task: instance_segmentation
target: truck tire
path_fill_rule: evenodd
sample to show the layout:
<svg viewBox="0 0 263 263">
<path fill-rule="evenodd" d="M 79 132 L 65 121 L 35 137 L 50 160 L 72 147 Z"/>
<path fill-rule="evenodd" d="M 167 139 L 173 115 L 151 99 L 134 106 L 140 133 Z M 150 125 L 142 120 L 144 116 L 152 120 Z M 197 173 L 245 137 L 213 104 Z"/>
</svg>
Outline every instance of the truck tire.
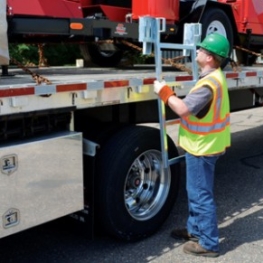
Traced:
<svg viewBox="0 0 263 263">
<path fill-rule="evenodd" d="M 98 66 L 103 67 L 114 67 L 118 65 L 121 60 L 123 56 L 123 51 L 114 46 L 116 48 L 107 50 L 101 50 L 100 45 L 95 43 L 89 43 L 87 44 L 81 44 L 80 46 L 80 50 L 83 57 L 85 61 L 89 64 L 91 63 Z"/>
<path fill-rule="evenodd" d="M 162 158 L 160 148 L 160 131 L 154 128 L 141 126 L 129 126 L 114 135 L 101 150 L 97 160 L 97 174 L 95 186 L 98 186 L 95 195 L 95 211 L 101 227 L 109 234 L 122 240 L 129 241 L 134 241 L 148 236 L 156 232 L 168 217 L 175 202 L 179 187 L 179 182 L 180 164 L 171 165 L 166 176 L 162 171 Z M 169 158 L 178 156 L 178 151 L 171 138 L 168 138 L 169 152 Z"/>
<path fill-rule="evenodd" d="M 207 35 L 211 33 L 216 32 L 226 37 L 228 40 L 230 44 L 230 49 L 229 56 L 231 55 L 233 47 L 233 31 L 231 23 L 226 13 L 222 10 L 218 8 L 209 8 L 205 10 L 203 15 L 201 19 L 202 29 L 202 34 L 201 39 L 204 39 Z M 227 65 L 228 61 L 226 61 L 220 66 L 223 68 Z"/>
</svg>

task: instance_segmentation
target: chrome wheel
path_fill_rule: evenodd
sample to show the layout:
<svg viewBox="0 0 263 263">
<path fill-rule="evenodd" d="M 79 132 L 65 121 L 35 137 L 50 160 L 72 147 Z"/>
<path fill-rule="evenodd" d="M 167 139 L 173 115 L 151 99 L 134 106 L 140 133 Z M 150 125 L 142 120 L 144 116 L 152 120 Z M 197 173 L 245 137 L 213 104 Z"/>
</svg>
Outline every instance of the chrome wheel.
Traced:
<svg viewBox="0 0 263 263">
<path fill-rule="evenodd" d="M 126 207 L 129 213 L 134 219 L 142 221 L 147 220 L 155 216 L 159 211 L 162 207 L 167 198 L 170 189 L 170 185 L 171 179 L 170 170 L 166 175 L 164 172 L 162 167 L 162 163 L 161 152 L 154 150 L 150 150 L 141 154 L 134 162 L 129 170 L 126 180 L 125 185 L 124 191 L 124 195 Z"/>
</svg>

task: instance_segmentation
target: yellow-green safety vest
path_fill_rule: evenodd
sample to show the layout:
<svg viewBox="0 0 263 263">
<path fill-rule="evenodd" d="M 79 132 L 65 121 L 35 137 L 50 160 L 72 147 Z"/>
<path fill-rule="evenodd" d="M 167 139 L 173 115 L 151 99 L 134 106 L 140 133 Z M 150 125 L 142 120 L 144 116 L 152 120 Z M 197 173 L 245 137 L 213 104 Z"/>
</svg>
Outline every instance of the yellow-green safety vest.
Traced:
<svg viewBox="0 0 263 263">
<path fill-rule="evenodd" d="M 213 96 L 212 101 L 209 109 L 206 115 L 202 118 L 198 118 L 191 114 L 186 117 L 182 117 L 180 122 L 179 137 L 179 145 L 185 150 L 193 155 L 200 156 L 218 154 L 224 152 L 226 148 L 230 146 L 230 120 L 229 99 L 226 79 L 221 69 L 219 68 L 198 81 L 195 86 L 191 89 L 190 93 L 194 92 L 198 89 L 204 86 L 208 86 L 212 88 Z"/>
</svg>

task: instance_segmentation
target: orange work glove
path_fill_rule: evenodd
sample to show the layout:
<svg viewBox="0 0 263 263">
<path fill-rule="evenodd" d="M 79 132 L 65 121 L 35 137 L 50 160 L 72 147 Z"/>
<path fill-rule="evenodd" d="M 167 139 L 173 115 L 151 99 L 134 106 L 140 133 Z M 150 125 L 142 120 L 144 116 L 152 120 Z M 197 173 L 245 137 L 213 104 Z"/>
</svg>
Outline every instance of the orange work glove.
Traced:
<svg viewBox="0 0 263 263">
<path fill-rule="evenodd" d="M 176 95 L 174 91 L 168 86 L 167 86 L 165 81 L 163 79 L 161 82 L 157 80 L 155 80 L 154 83 L 154 91 L 161 99 L 166 105 L 169 97 L 173 95 Z"/>
</svg>

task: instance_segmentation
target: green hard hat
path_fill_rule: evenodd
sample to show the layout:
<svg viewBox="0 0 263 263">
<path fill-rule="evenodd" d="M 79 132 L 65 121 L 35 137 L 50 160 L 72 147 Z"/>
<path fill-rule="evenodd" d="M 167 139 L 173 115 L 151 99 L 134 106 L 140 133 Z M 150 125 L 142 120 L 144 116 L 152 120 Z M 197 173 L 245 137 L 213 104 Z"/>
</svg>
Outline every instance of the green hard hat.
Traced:
<svg viewBox="0 0 263 263">
<path fill-rule="evenodd" d="M 197 46 L 206 50 L 210 52 L 225 58 L 228 57 L 229 52 L 230 48 L 229 41 L 223 36 L 217 33 L 212 33 L 208 35 L 205 38 L 201 43 L 197 44 Z"/>
</svg>

